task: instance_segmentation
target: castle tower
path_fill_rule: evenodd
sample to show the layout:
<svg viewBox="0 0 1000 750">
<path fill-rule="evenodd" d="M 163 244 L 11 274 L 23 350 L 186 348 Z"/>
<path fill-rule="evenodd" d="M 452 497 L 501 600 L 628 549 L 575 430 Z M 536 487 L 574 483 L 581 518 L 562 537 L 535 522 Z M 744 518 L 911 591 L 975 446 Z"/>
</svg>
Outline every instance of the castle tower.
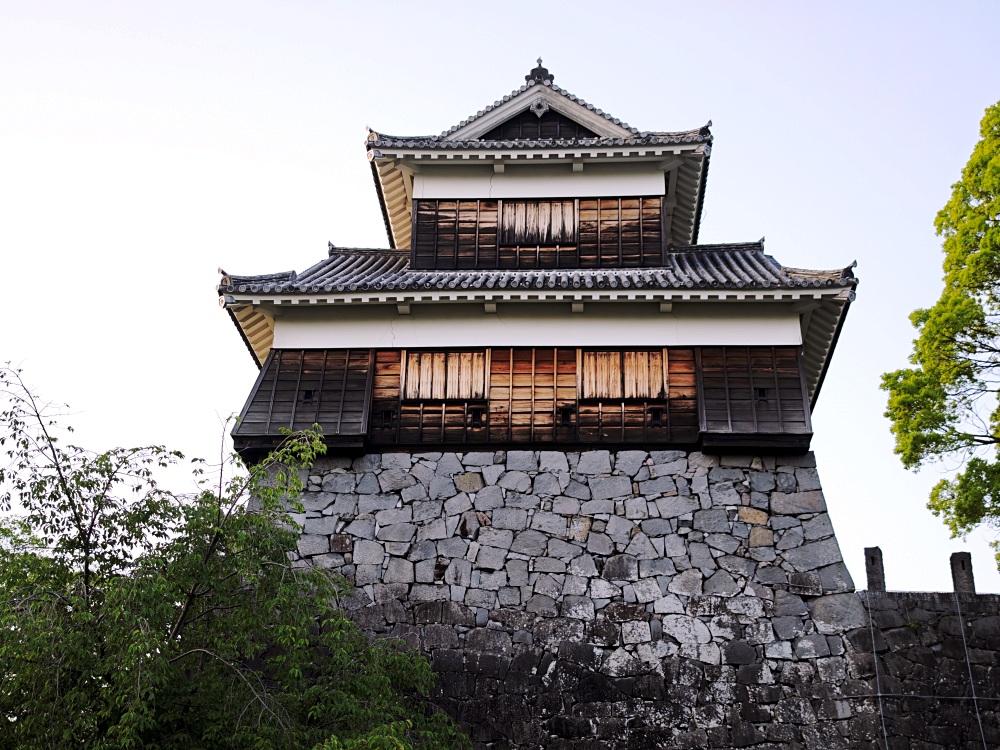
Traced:
<svg viewBox="0 0 1000 750">
<path fill-rule="evenodd" d="M 641 131 L 559 87 L 540 61 L 520 88 L 438 136 L 398 137 L 370 131 L 366 146 L 388 234 L 388 249 L 329 248 L 329 256 L 305 271 L 223 277 L 218 294 L 261 370 L 233 435 L 237 449 L 252 462 L 281 440 L 281 430 L 321 425 L 330 450 L 308 478 L 299 559 L 342 572 L 355 583 L 354 617 L 373 634 L 401 637 L 427 653 L 440 677 L 436 699 L 469 729 L 478 746 L 499 748 L 844 747 L 845 725 L 858 720 L 842 694 L 847 676 L 844 635 L 869 625 L 835 539 L 811 453 L 811 415 L 857 282 L 850 268 L 821 272 L 785 267 L 764 252 L 763 242 L 697 245 L 712 143 L 709 126 L 675 132 Z"/>
</svg>

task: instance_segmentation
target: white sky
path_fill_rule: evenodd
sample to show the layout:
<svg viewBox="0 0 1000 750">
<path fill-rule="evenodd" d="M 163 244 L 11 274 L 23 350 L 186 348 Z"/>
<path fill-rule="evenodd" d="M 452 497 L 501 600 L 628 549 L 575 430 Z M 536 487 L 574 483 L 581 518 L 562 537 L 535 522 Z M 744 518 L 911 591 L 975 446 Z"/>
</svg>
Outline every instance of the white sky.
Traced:
<svg viewBox="0 0 1000 750">
<path fill-rule="evenodd" d="M 983 110 L 1000 97 L 999 4 L 977 3 L 514 2 L 491 4 L 284 2 L 74 2 L 2 0 L 0 4 L 0 272 L 7 318 L 0 330 L 0 359 L 21 363 L 38 392 L 73 405 L 78 442 L 92 447 L 157 442 L 197 455 L 217 456 L 222 417 L 239 410 L 258 372 L 235 329 L 216 303 L 217 267 L 248 274 L 306 268 L 326 256 L 326 245 L 385 247 L 386 239 L 363 143 L 365 125 L 402 136 L 440 132 L 519 86 L 540 54 L 559 85 L 643 130 L 687 129 L 713 119 L 716 138 L 700 239 L 705 243 L 767 239 L 767 251 L 787 266 L 841 268 L 857 258 L 860 286 L 814 417 L 814 448 L 840 544 L 859 589 L 864 587 L 863 546 L 881 545 L 890 589 L 951 590 L 948 555 L 963 548 L 972 551 L 979 591 L 1000 591 L 986 530 L 955 541 L 923 505 L 940 472 L 906 473 L 895 458 L 878 384 L 880 373 L 905 365 L 913 333 L 906 316 L 937 299 L 941 248 L 932 223 L 975 144 Z"/>
</svg>

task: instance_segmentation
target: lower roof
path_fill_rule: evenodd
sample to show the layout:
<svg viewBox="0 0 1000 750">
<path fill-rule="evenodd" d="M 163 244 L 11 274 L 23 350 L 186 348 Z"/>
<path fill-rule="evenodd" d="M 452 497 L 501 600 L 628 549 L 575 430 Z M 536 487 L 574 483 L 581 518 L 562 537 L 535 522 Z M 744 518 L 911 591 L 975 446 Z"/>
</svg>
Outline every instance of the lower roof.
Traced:
<svg viewBox="0 0 1000 750">
<path fill-rule="evenodd" d="M 320 305 L 397 305 L 402 314 L 410 304 L 470 302 L 511 302 L 656 301 L 668 305 L 675 301 L 749 301 L 797 303 L 802 325 L 806 378 L 811 402 L 815 402 L 858 281 L 851 266 L 832 270 L 808 270 L 783 266 L 764 252 L 763 242 L 669 247 L 660 266 L 647 268 L 492 270 L 411 270 L 409 251 L 378 249 L 344 249 L 331 246 L 328 257 L 299 274 L 293 271 L 248 276 L 223 273 L 217 292 L 259 367 L 273 346 L 274 311 L 280 308 Z"/>
</svg>

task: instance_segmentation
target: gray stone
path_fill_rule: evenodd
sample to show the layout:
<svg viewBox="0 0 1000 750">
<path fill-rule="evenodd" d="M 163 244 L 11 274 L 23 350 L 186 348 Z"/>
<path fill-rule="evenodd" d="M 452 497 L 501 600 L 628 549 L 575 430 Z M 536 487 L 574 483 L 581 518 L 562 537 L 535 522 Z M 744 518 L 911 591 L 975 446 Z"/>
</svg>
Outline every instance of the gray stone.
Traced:
<svg viewBox="0 0 1000 750">
<path fill-rule="evenodd" d="M 629 478 L 624 476 L 613 476 L 611 477 L 596 477 L 590 480 L 590 487 L 593 499 L 597 500 L 626 497 L 632 493 L 632 484 Z"/>
<path fill-rule="evenodd" d="M 366 495 L 360 496 L 358 504 L 358 511 L 359 515 L 371 514 L 379 511 L 394 508 L 400 499 L 395 495 L 377 494 L 379 495 Z"/>
<path fill-rule="evenodd" d="M 621 595 L 621 591 L 620 587 L 612 583 L 601 578 L 595 578 L 590 580 L 590 596 L 597 599 L 612 599 Z"/>
<path fill-rule="evenodd" d="M 506 471 L 500 478 L 498 482 L 499 486 L 504 488 L 522 493 L 527 493 L 531 491 L 532 482 L 529 476 L 525 473 L 521 471 Z"/>
<path fill-rule="evenodd" d="M 414 580 L 414 568 L 413 563 L 400 558 L 390 558 L 383 579 L 384 583 L 412 583 Z"/>
<path fill-rule="evenodd" d="M 732 555 L 725 555 L 717 558 L 717 562 L 721 567 L 734 575 L 748 577 L 752 575 L 757 566 L 755 562 L 746 558 Z"/>
<path fill-rule="evenodd" d="M 377 477 L 374 473 L 367 473 L 362 476 L 356 487 L 356 491 L 360 494 L 375 494 L 380 492 L 380 488 Z"/>
<path fill-rule="evenodd" d="M 437 541 L 437 554 L 443 557 L 452 558 L 463 557 L 466 553 L 469 547 L 469 542 L 459 537 L 451 537 Z"/>
<path fill-rule="evenodd" d="M 472 563 L 465 559 L 457 558 L 451 560 L 445 572 L 444 581 L 449 584 L 467 587 L 471 585 Z"/>
<path fill-rule="evenodd" d="M 425 541 L 419 541 L 411 547 L 409 554 L 407 555 L 407 559 L 415 562 L 430 558 L 435 557 L 437 553 L 437 549 L 434 541 L 427 540 Z"/>
<path fill-rule="evenodd" d="M 677 487 L 673 479 L 669 476 L 663 476 L 658 478 L 639 482 L 639 490 L 642 495 L 649 496 L 659 494 L 676 493 Z"/>
<path fill-rule="evenodd" d="M 367 454 L 355 459 L 352 463 L 352 469 L 356 472 L 362 473 L 378 471 L 382 466 L 381 454 Z"/>
<path fill-rule="evenodd" d="M 554 599 L 548 596 L 537 594 L 528 599 L 525 609 L 529 612 L 545 616 L 552 617 L 557 616 L 558 612 Z"/>
<path fill-rule="evenodd" d="M 660 589 L 659 585 L 655 579 L 650 578 L 641 579 L 632 584 L 633 591 L 638 602 L 643 603 L 652 602 L 662 597 L 663 593 Z"/>
<path fill-rule="evenodd" d="M 784 552 L 784 559 L 798 571 L 809 571 L 842 561 L 841 553 L 835 538 L 831 538 L 805 544 L 800 547 Z"/>
<path fill-rule="evenodd" d="M 514 531 L 507 529 L 501 529 L 493 527 L 483 527 L 480 530 L 476 539 L 481 545 L 495 547 L 506 550 L 510 548 L 514 535 Z"/>
<path fill-rule="evenodd" d="M 625 553 L 640 559 L 653 559 L 659 556 L 646 534 L 639 532 L 633 536 L 632 540 L 625 549 Z"/>
<path fill-rule="evenodd" d="M 568 496 L 576 499 L 585 500 L 591 500 L 591 493 L 588 486 L 576 480 L 571 480 L 562 493 Z M 604 512 L 602 511 L 583 511 L 586 512 Z"/>
<path fill-rule="evenodd" d="M 568 561 L 574 558 L 582 552 L 582 549 L 578 546 L 564 541 L 560 539 L 550 539 L 548 546 L 548 556 Z"/>
<path fill-rule="evenodd" d="M 740 545 L 738 540 L 729 534 L 719 533 L 711 533 L 706 535 L 705 540 L 709 547 L 722 551 L 728 554 L 736 552 Z"/>
<path fill-rule="evenodd" d="M 481 547 L 476 557 L 476 567 L 486 570 L 499 570 L 505 566 L 507 550 L 494 547 Z"/>
<path fill-rule="evenodd" d="M 307 518 L 304 522 L 304 533 L 307 535 L 321 535 L 326 536 L 335 533 L 340 522 L 340 518 L 333 516 L 324 516 L 319 518 Z"/>
<path fill-rule="evenodd" d="M 818 634 L 813 634 L 798 638 L 793 644 L 795 656 L 800 659 L 810 659 L 829 656 L 830 652 L 828 644 L 825 636 Z"/>
<path fill-rule="evenodd" d="M 419 561 L 415 566 L 415 581 L 422 583 L 433 583 L 435 579 L 435 572 L 437 565 L 437 560 L 434 558 Z"/>
<path fill-rule="evenodd" d="M 706 644 L 711 642 L 712 638 L 711 633 L 706 625 L 698 618 L 680 614 L 668 614 L 663 616 L 661 622 L 663 634 L 672 638 L 681 644 Z"/>
<path fill-rule="evenodd" d="M 493 464 L 495 465 L 483 466 L 482 469 L 482 473 L 484 480 L 488 486 L 496 485 L 499 478 L 506 470 L 505 466 L 501 464 Z"/>
<path fill-rule="evenodd" d="M 538 470 L 544 472 L 565 473 L 569 473 L 569 468 L 565 453 L 561 451 L 541 451 L 539 457 Z"/>
<path fill-rule="evenodd" d="M 578 620 L 591 621 L 595 620 L 595 610 L 593 600 L 588 597 L 580 596 L 565 596 L 561 606 L 561 616 Z"/>
<path fill-rule="evenodd" d="M 375 534 L 375 520 L 369 517 L 369 518 L 358 519 L 353 521 L 344 528 L 344 533 L 358 537 L 369 539 L 373 539 Z"/>
<path fill-rule="evenodd" d="M 507 452 L 507 467 L 509 471 L 520 471 L 529 472 L 538 470 L 538 461 L 536 455 L 533 451 L 527 451 L 513 450 Z"/>
<path fill-rule="evenodd" d="M 298 553 L 304 557 L 328 553 L 331 552 L 329 535 L 301 535 L 298 540 L 297 545 Z"/>
<path fill-rule="evenodd" d="M 830 518 L 828 514 L 822 513 L 802 523 L 802 529 L 806 540 L 814 540 L 833 535 L 834 532 Z"/>
<path fill-rule="evenodd" d="M 729 573 L 723 570 L 718 570 L 709 578 L 703 583 L 703 593 L 727 597 L 736 595 L 740 591 L 740 587 Z"/>
<path fill-rule="evenodd" d="M 684 613 L 684 606 L 678 596 L 672 594 L 668 594 L 653 602 L 653 612 L 659 614 L 663 613 L 676 614 Z"/>
<path fill-rule="evenodd" d="M 427 492 L 425 487 L 421 484 L 416 484 L 400 491 L 401 498 L 405 501 L 410 501 L 426 499 L 427 497 Z"/>
<path fill-rule="evenodd" d="M 776 616 L 804 616 L 808 614 L 808 609 L 800 596 L 777 588 L 774 592 L 774 607 Z"/>
<path fill-rule="evenodd" d="M 391 468 L 382 472 L 379 476 L 379 484 L 383 492 L 388 492 L 397 491 L 416 484 L 416 479 L 411 475 L 407 469 L 399 468 Z"/>
<path fill-rule="evenodd" d="M 567 535 L 567 518 L 548 512 L 536 512 L 531 520 L 530 527 L 548 534 L 563 537 Z"/>
<path fill-rule="evenodd" d="M 782 640 L 790 640 L 800 636 L 805 632 L 803 623 L 800 617 L 788 616 L 772 618 L 772 626 L 777 637 Z"/>
<path fill-rule="evenodd" d="M 663 536 L 667 534 L 673 533 L 673 529 L 669 520 L 662 518 L 653 518 L 641 521 L 641 527 L 644 533 L 652 537 L 659 536 Z"/>
<path fill-rule="evenodd" d="M 776 489 L 782 493 L 794 493 L 797 487 L 797 485 L 794 474 L 786 473 L 779 473 L 775 475 L 776 483 Z"/>
<path fill-rule="evenodd" d="M 720 482 L 711 484 L 710 494 L 713 505 L 720 506 L 728 506 L 739 505 L 741 501 L 740 493 L 735 489 L 732 482 Z"/>
<path fill-rule="evenodd" d="M 508 576 L 508 582 L 513 586 L 523 586 L 528 584 L 529 577 L 527 560 L 514 559 L 508 560 L 505 566 Z"/>
<path fill-rule="evenodd" d="M 442 476 L 436 476 L 430 481 L 429 492 L 429 497 L 433 500 L 450 498 L 456 494 L 457 490 L 455 483 L 450 477 Z"/>
<path fill-rule="evenodd" d="M 535 494 L 554 496 L 561 494 L 562 488 L 559 479 L 553 474 L 544 473 L 536 476 L 534 480 L 533 490 Z"/>
<path fill-rule="evenodd" d="M 583 503 L 581 507 L 581 512 L 588 515 L 607 514 L 614 513 L 614 500 L 592 500 Z"/>
<path fill-rule="evenodd" d="M 666 519 L 680 516 L 692 513 L 700 508 L 696 499 L 689 496 L 687 497 L 673 496 L 675 497 L 662 497 L 657 499 L 655 503 L 661 517 Z"/>
<path fill-rule="evenodd" d="M 450 536 L 447 529 L 446 523 L 444 518 L 440 518 L 418 528 L 417 533 L 417 541 L 444 539 Z"/>
<path fill-rule="evenodd" d="M 569 568 L 570 572 L 574 575 L 589 578 L 598 576 L 597 568 L 593 558 L 591 555 L 585 553 L 574 558 L 570 561 Z"/>
<path fill-rule="evenodd" d="M 350 493 L 354 492 L 356 485 L 356 475 L 352 473 L 333 473 L 325 476 L 322 483 L 322 488 L 324 492 L 345 493 Z"/>
<path fill-rule="evenodd" d="M 494 452 L 470 452 L 464 454 L 462 458 L 462 462 L 464 466 L 488 466 L 494 463 Z"/>
<path fill-rule="evenodd" d="M 587 550 L 592 553 L 604 555 L 611 555 L 614 551 L 614 544 L 611 538 L 605 534 L 597 532 L 591 531 L 587 540 Z"/>
<path fill-rule="evenodd" d="M 552 510 L 553 512 L 561 515 L 574 516 L 580 513 L 581 504 L 579 500 L 573 498 L 563 497 L 557 497 L 553 499 Z M 574 526 L 578 521 L 586 523 L 586 528 L 589 532 L 590 524 L 590 518 L 575 519 L 573 521 Z"/>
<path fill-rule="evenodd" d="M 812 513 L 825 512 L 827 508 L 822 492 L 817 490 L 804 492 L 790 493 L 776 492 L 771 494 L 771 512 L 778 514 L 795 515 L 805 513 Z"/>
<path fill-rule="evenodd" d="M 536 495 L 523 494 L 512 491 L 508 491 L 506 497 L 506 507 L 529 509 L 536 509 L 540 507 L 541 503 L 540 498 Z"/>
<path fill-rule="evenodd" d="M 513 508 L 497 508 L 492 515 L 492 524 L 494 528 L 501 529 L 509 529 L 515 531 L 519 531 L 527 528 L 527 511 L 523 509 Z"/>
<path fill-rule="evenodd" d="M 383 469 L 409 469 L 412 464 L 411 456 L 406 453 L 389 453 L 382 454 L 381 463 Z"/>
<path fill-rule="evenodd" d="M 536 557 L 532 563 L 533 570 L 537 572 L 552 573 L 560 574 L 565 572 L 567 567 L 566 563 L 562 560 L 550 557 Z"/>
<path fill-rule="evenodd" d="M 854 591 L 855 587 L 851 574 L 843 563 L 835 563 L 835 564 L 822 568 L 819 572 L 822 589 L 824 593 L 845 592 Z"/>
<path fill-rule="evenodd" d="M 622 642 L 627 645 L 642 643 L 649 643 L 652 639 L 651 630 L 648 622 L 644 621 L 629 621 L 622 624 Z"/>
<path fill-rule="evenodd" d="M 387 526 L 400 523 L 410 523 L 413 519 L 413 510 L 412 506 L 406 506 L 402 508 L 393 508 L 377 512 L 375 515 L 376 522 L 381 526 Z"/>
<path fill-rule="evenodd" d="M 414 584 L 411 588 L 410 595 L 410 599 L 414 601 L 447 601 L 450 597 L 450 589 L 446 586 L 419 584 Z"/>
<path fill-rule="evenodd" d="M 408 542 L 412 540 L 417 530 L 416 525 L 409 523 L 401 523 L 380 528 L 376 535 L 379 540 L 397 542 Z"/>
<path fill-rule="evenodd" d="M 617 452 L 614 461 L 614 465 L 615 471 L 633 477 L 643 465 L 648 455 L 645 451 L 625 450 Z"/>
<path fill-rule="evenodd" d="M 369 564 L 376 565 L 381 565 L 385 557 L 384 548 L 378 542 L 366 540 L 359 540 L 354 544 L 353 558 L 354 564 L 359 565 Z"/>
<path fill-rule="evenodd" d="M 695 567 L 678 574 L 673 578 L 668 586 L 668 591 L 681 595 L 699 595 L 702 593 L 703 579 L 702 573 Z"/>
<path fill-rule="evenodd" d="M 607 522 L 606 532 L 617 545 L 625 546 L 631 541 L 633 530 L 637 529 L 633 522 L 618 516 L 612 516 Z"/>
<path fill-rule="evenodd" d="M 484 488 L 476 493 L 475 497 L 474 506 L 476 510 L 487 511 L 497 509 L 502 507 L 504 503 L 503 489 L 495 485 Z"/>
<path fill-rule="evenodd" d="M 412 520 L 415 522 L 425 522 L 434 520 L 442 515 L 443 505 L 440 501 L 431 501 L 420 501 L 412 503 Z M 469 502 L 467 496 L 460 494 L 453 499 L 464 499 L 466 505 Z M 469 508 L 463 508 L 464 511 Z M 459 513 L 449 514 L 456 515 Z"/>
<path fill-rule="evenodd" d="M 784 550 L 800 546 L 804 540 L 803 530 L 801 526 L 790 528 L 784 531 L 775 545 L 777 549 Z M 753 539 L 750 543 L 753 544 Z"/>
<path fill-rule="evenodd" d="M 802 491 L 821 490 L 821 486 L 816 468 L 797 468 L 794 473 L 796 478 L 799 490 Z"/>
<path fill-rule="evenodd" d="M 710 470 L 708 475 L 711 482 L 742 482 L 745 478 L 744 472 L 738 468 L 726 468 L 715 467 Z"/>
<path fill-rule="evenodd" d="M 544 534 L 535 530 L 528 530 L 520 533 L 516 536 L 511 546 L 511 552 L 532 556 L 536 556 L 544 554 L 548 541 L 548 537 Z"/>
<path fill-rule="evenodd" d="M 699 531 L 706 532 L 728 532 L 730 528 L 728 516 L 726 510 L 713 508 L 708 510 L 700 510 L 694 513 L 693 528 Z"/>
<path fill-rule="evenodd" d="M 760 472 L 752 471 L 750 474 L 750 487 L 752 491 L 759 492 L 770 492 L 775 489 L 776 481 L 773 473 L 769 472 Z"/>
<path fill-rule="evenodd" d="M 505 587 L 508 583 L 506 573 L 501 570 L 491 573 L 483 573 L 480 578 L 478 585 L 479 588 L 486 590 L 498 591 L 501 587 Z"/>
<path fill-rule="evenodd" d="M 608 580 L 616 580 L 633 581 L 638 580 L 638 560 L 630 555 L 621 554 L 607 558 L 602 571 L 602 577 Z"/>
<path fill-rule="evenodd" d="M 610 461 L 610 453 L 606 450 L 591 451 L 583 452 L 576 467 L 576 473 L 584 475 L 593 475 L 610 474 L 612 469 Z"/>
</svg>

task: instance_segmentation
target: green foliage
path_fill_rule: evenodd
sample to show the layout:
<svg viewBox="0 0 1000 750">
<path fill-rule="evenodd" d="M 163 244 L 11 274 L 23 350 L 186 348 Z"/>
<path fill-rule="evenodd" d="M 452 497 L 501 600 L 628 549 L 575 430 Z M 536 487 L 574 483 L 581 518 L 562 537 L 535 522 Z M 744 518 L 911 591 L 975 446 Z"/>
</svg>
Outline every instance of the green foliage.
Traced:
<svg viewBox="0 0 1000 750">
<path fill-rule="evenodd" d="M 8 461 L 0 470 L 0 636 L 0 749 L 53 747 L 190 749 L 195 748 L 314 748 L 348 750 L 468 747 L 468 741 L 449 719 L 426 700 L 434 679 L 426 659 L 384 640 L 371 645 L 337 605 L 349 591 L 326 571 L 293 566 L 286 555 L 298 538 L 288 511 L 300 511 L 301 473 L 325 447 L 313 431 L 292 435 L 266 462 L 226 479 L 222 468 L 211 480 L 202 461 L 191 464 L 199 489 L 192 495 L 178 496 L 158 486 L 155 474 L 184 460 L 181 455 L 158 446 L 93 453 L 64 443 L 52 405 L 42 403 L 25 387 L 18 372 L 0 369 L 1 442 Z"/>
<path fill-rule="evenodd" d="M 918 332 L 910 359 L 911 367 L 884 374 L 881 387 L 889 393 L 887 412 L 896 441 L 895 450 L 907 468 L 917 468 L 928 462 L 955 459 L 965 464 L 963 472 L 936 485 L 928 507 L 944 519 L 954 535 L 961 536 L 979 524 L 1000 525 L 1000 470 L 996 452 L 1000 439 L 1000 177 L 1000 102 L 987 109 L 981 124 L 981 136 L 947 204 L 936 216 L 935 227 L 944 240 L 944 289 L 934 307 L 915 311 L 910 318 Z"/>
</svg>

